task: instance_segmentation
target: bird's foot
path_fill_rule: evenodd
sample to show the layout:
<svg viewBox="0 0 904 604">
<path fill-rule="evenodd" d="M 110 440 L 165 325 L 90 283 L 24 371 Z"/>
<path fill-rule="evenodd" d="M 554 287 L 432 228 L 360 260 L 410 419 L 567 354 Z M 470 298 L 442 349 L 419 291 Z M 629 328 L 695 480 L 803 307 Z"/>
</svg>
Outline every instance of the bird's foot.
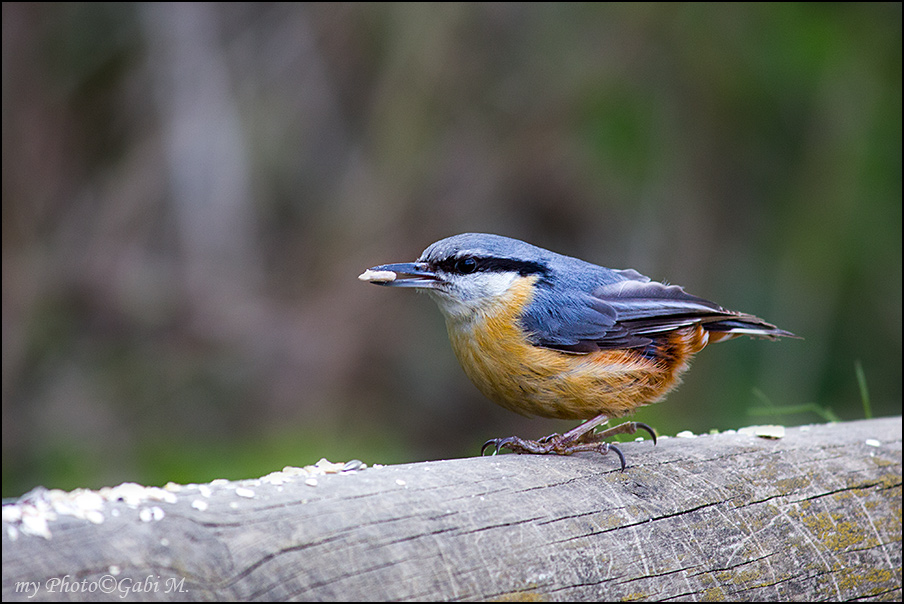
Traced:
<svg viewBox="0 0 904 604">
<path fill-rule="evenodd" d="M 536 441 L 523 439 L 514 436 L 489 440 L 482 446 L 481 455 L 490 447 L 494 447 L 494 455 L 504 448 L 519 454 L 545 454 L 568 455 L 579 452 L 592 451 L 605 455 L 612 449 L 620 458 L 622 472 L 627 464 L 624 455 L 616 445 L 604 440 L 617 434 L 632 434 L 641 429 L 649 433 L 656 444 L 656 435 L 652 428 L 642 422 L 627 422 L 597 433 L 594 428 L 607 420 L 606 416 L 599 416 L 562 435 L 553 434 Z"/>
</svg>

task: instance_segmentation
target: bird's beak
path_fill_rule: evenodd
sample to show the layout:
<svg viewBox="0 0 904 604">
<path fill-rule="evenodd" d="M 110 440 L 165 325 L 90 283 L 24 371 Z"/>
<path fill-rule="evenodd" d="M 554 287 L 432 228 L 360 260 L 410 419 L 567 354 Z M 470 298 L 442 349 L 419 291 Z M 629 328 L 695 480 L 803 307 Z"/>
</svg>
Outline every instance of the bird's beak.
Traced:
<svg viewBox="0 0 904 604">
<path fill-rule="evenodd" d="M 425 263 L 401 263 L 381 265 L 366 270 L 358 278 L 363 281 L 385 286 L 400 287 L 410 287 L 428 289 L 437 288 L 442 282 L 435 272 L 429 269 Z"/>
</svg>

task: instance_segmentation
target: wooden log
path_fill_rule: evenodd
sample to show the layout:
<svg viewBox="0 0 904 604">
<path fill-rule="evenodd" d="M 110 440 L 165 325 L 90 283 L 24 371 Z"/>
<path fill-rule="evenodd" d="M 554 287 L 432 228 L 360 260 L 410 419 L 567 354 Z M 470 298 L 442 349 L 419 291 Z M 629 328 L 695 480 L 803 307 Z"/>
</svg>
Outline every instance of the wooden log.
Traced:
<svg viewBox="0 0 904 604">
<path fill-rule="evenodd" d="M 105 492 L 37 493 L 4 510 L 2 600 L 210 600 L 664 600 L 902 600 L 901 417 L 789 428 L 783 437 L 768 439 L 738 432 L 622 444 L 629 466 L 620 473 L 617 455 L 582 454 L 568 457 L 502 455 L 379 467 L 315 476 L 305 472 L 256 480 L 153 489 L 135 486 Z M 44 526 L 37 516 L 53 516 Z"/>
</svg>

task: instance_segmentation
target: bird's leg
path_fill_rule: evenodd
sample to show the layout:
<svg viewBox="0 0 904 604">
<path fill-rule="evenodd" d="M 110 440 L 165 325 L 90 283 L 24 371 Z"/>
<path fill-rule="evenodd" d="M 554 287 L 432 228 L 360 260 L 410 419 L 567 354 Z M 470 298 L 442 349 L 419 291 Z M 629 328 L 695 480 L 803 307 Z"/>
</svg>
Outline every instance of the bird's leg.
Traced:
<svg viewBox="0 0 904 604">
<path fill-rule="evenodd" d="M 579 441 L 584 443 L 593 442 L 598 442 L 609 438 L 618 434 L 635 434 L 638 429 L 644 430 L 651 435 L 654 445 L 657 443 L 657 436 L 654 430 L 647 424 L 640 422 L 626 422 L 607 429 L 601 432 L 586 432 Z"/>
<path fill-rule="evenodd" d="M 488 440 L 482 447 L 481 454 L 490 446 L 495 447 L 495 453 L 504 448 L 520 454 L 547 454 L 570 455 L 577 452 L 594 451 L 604 455 L 611 449 L 617 453 L 622 463 L 622 471 L 625 467 L 625 457 L 616 446 L 604 440 L 618 434 L 633 434 L 639 429 L 647 431 L 656 443 L 656 435 L 652 428 L 641 422 L 627 422 L 600 432 L 595 432 L 596 427 L 607 422 L 609 417 L 602 413 L 562 435 L 553 434 L 536 441 L 522 439 L 516 436 Z"/>
</svg>

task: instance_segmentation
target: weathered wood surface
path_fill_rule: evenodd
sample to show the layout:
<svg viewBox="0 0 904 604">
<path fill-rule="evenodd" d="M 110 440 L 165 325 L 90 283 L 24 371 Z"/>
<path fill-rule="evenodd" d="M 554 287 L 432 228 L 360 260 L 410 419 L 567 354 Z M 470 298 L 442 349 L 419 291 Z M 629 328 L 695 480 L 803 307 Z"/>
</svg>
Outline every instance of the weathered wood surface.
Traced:
<svg viewBox="0 0 904 604">
<path fill-rule="evenodd" d="M 62 516 L 48 524 L 50 539 L 15 531 L 15 523 L 3 522 L 3 600 L 290 600 L 697 600 L 902 600 L 901 417 L 791 428 L 777 441 L 735 433 L 624 444 L 629 468 L 621 474 L 615 455 L 583 454 L 568 458 L 507 455 L 399 465 L 321 476 L 312 487 L 303 476 L 281 485 L 252 482 L 213 484 L 207 498 L 194 487 L 177 492 L 174 502 L 105 502 L 102 523 Z"/>
</svg>

